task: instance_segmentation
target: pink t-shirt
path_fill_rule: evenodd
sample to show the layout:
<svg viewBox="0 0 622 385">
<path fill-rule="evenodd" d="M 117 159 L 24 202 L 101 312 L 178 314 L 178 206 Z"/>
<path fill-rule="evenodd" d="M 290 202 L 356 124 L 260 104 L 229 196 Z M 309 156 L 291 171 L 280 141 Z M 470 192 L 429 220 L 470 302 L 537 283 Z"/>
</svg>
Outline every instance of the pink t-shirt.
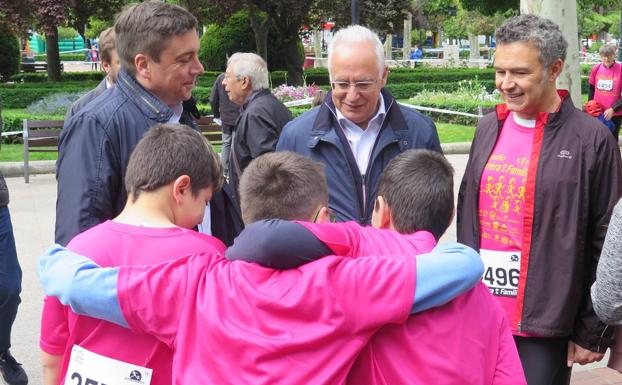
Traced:
<svg viewBox="0 0 622 385">
<path fill-rule="evenodd" d="M 413 303 L 416 277 L 416 265 L 414 257 L 372 257 L 355 259 L 330 256 L 295 269 L 279 271 L 240 261 L 227 261 L 223 256 L 211 253 L 189 257 L 152 267 L 121 267 L 118 280 L 118 297 L 124 316 L 133 330 L 148 333 L 175 348 L 173 384 L 219 384 L 287 385 L 296 384 L 332 385 L 343 383 L 356 356 L 378 328 L 387 323 L 403 323 L 407 318 Z M 154 306 L 153 298 L 157 298 L 162 306 Z"/>
<path fill-rule="evenodd" d="M 589 80 L 589 84 L 595 86 L 594 99 L 602 105 L 604 109 L 610 108 L 617 100 L 621 98 L 622 86 L 622 64 L 616 62 L 609 68 L 605 67 L 602 63 L 595 65 L 592 69 Z M 618 116 L 622 115 L 622 110 L 614 112 L 614 116 Z"/>
<path fill-rule="evenodd" d="M 60 384 L 64 382 L 72 347 L 76 344 L 93 352 L 119 360 L 153 369 L 152 385 L 171 385 L 173 352 L 170 347 L 151 336 L 139 334 L 107 322 L 75 314 L 67 307 L 61 305 L 55 297 L 45 297 L 42 317 L 40 346 L 43 351 L 53 355 L 63 355 L 61 367 Z M 136 265 L 154 264 L 170 260 L 177 256 L 211 251 L 224 253 L 225 247 L 218 239 L 191 230 L 179 228 L 146 228 L 107 221 L 76 236 L 67 246 L 70 250 L 89 257 L 101 266 Z M 160 304 L 166 304 L 155 296 L 148 299 Z"/>
<path fill-rule="evenodd" d="M 493 151 L 484 169 L 480 183 L 479 206 L 479 215 L 481 236 L 480 251 L 485 267 L 483 283 L 487 285 L 505 310 L 509 323 L 514 319 L 520 270 L 520 263 L 523 232 L 523 221 L 527 175 L 533 144 L 535 121 L 521 121 L 522 125 L 518 123 L 515 114 L 511 113 L 506 120 Z M 511 325 L 513 333 L 518 334 L 517 325 Z"/>
<path fill-rule="evenodd" d="M 409 317 L 404 325 L 386 325 L 378 331 L 358 357 L 348 377 L 347 384 L 426 385 L 432 384 L 509 385 L 526 384 L 520 360 L 503 310 L 482 283 L 471 290 L 459 296 L 447 304 Z M 334 252 L 352 257 L 389 253 L 410 254 L 428 253 L 437 243 L 431 233 L 423 231 L 408 235 L 401 235 L 393 231 L 363 227 L 353 222 L 342 224 L 312 224 L 300 222 L 331 248 Z"/>
</svg>

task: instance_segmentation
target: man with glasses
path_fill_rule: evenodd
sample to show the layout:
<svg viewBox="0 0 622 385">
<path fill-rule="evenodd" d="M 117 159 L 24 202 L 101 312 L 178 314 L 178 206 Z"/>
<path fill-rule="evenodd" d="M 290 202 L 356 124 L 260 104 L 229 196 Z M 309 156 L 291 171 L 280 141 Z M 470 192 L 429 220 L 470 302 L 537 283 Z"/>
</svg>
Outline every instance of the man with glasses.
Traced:
<svg viewBox="0 0 622 385">
<path fill-rule="evenodd" d="M 325 164 L 329 191 L 329 206 L 339 221 L 355 220 L 364 225 L 370 222 L 379 176 L 390 160 L 406 150 L 416 148 L 441 151 L 438 135 L 434 123 L 428 118 L 415 111 L 400 105 L 384 87 L 387 80 L 388 71 L 383 54 L 383 47 L 377 35 L 363 26 L 350 26 L 336 33 L 328 47 L 328 66 L 332 89 L 323 104 L 302 115 L 285 126 L 277 145 L 277 151 L 290 150 L 312 158 Z"/>
<path fill-rule="evenodd" d="M 222 83 L 231 101 L 241 107 L 240 116 L 236 122 L 231 147 L 231 152 L 229 158 L 229 181 L 234 191 L 238 192 L 239 179 L 243 171 L 252 160 L 265 153 L 274 152 L 283 126 L 291 120 L 291 112 L 270 92 L 268 82 L 268 71 L 266 63 L 259 55 L 252 53 L 235 53 L 229 58 L 225 75 Z"/>
</svg>

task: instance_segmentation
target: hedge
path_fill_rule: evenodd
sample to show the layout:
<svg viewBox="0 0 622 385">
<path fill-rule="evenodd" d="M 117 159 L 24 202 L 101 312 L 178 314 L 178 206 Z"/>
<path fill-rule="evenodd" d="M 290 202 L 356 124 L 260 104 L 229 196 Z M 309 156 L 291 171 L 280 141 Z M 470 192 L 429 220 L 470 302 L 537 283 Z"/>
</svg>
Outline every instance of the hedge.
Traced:
<svg viewBox="0 0 622 385">
<path fill-rule="evenodd" d="M 84 72 L 70 72 L 61 74 L 61 79 L 63 82 L 68 81 L 101 81 L 104 77 L 104 73 L 100 71 L 88 71 Z M 11 80 L 16 82 L 33 83 L 43 83 L 48 82 L 48 78 L 46 73 L 21 73 L 11 77 Z"/>
<path fill-rule="evenodd" d="M 22 110 L 17 110 L 3 109 L 2 114 L 3 122 L 3 126 L 2 130 L 5 132 L 14 131 L 21 131 L 23 128 L 23 119 L 50 120 L 63 120 L 65 116 L 59 115 L 34 115 Z M 8 136 L 3 138 L 3 143 L 23 143 L 21 136 Z"/>
<path fill-rule="evenodd" d="M 52 94 L 68 92 L 75 92 L 88 91 L 96 86 L 82 85 L 84 86 L 64 87 L 60 88 L 56 87 L 42 88 L 28 88 L 16 87 L 12 88 L 4 87 L 0 87 L 0 96 L 2 100 L 3 108 L 15 109 L 16 108 L 25 108 L 34 102 L 44 97 Z"/>
</svg>

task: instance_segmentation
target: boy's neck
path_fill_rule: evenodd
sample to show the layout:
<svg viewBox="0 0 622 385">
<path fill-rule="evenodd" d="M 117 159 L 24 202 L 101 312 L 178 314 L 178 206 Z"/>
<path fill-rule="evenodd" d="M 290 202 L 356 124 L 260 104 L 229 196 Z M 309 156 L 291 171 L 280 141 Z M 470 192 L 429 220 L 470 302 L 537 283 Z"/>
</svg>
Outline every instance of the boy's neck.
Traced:
<svg viewBox="0 0 622 385">
<path fill-rule="evenodd" d="M 148 193 L 142 192 L 134 203 L 130 196 L 123 210 L 113 221 L 126 224 L 143 227 L 164 228 L 177 227 L 173 220 L 174 216 L 169 203 L 166 197 L 161 195 L 156 192 L 152 193 Z"/>
</svg>

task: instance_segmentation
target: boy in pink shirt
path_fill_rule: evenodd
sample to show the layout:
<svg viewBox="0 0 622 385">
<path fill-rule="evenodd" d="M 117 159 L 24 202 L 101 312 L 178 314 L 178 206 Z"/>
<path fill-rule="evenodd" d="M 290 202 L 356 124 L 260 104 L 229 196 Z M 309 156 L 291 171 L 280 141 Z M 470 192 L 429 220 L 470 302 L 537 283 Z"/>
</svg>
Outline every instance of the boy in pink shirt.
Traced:
<svg viewBox="0 0 622 385">
<path fill-rule="evenodd" d="M 186 126 L 158 125 L 151 129 L 137 145 L 129 160 L 125 180 L 129 197 L 125 208 L 115 219 L 107 221 L 76 236 L 68 245 L 68 249 L 88 256 L 102 266 L 136 265 L 153 264 L 169 260 L 177 253 L 189 254 L 210 250 L 222 253 L 226 248 L 218 239 L 190 230 L 202 221 L 205 206 L 214 190 L 218 189 L 222 178 L 219 159 L 206 139 L 199 133 Z M 45 297 L 42 317 L 40 343 L 45 385 L 61 384 L 74 373 L 67 373 L 71 355 L 75 345 L 97 354 L 131 364 L 152 369 L 151 385 L 169 385 L 171 381 L 173 354 L 172 345 L 164 343 L 149 335 L 136 333 L 108 322 L 76 314 L 52 297 Z M 78 373 L 86 379 L 91 375 L 87 367 Z"/>
<path fill-rule="evenodd" d="M 413 251 L 399 257 L 349 258 L 330 256 L 294 270 L 276 271 L 240 261 L 227 261 L 221 254 L 207 253 L 189 256 L 153 267 L 101 268 L 86 258 L 55 248 L 42 258 L 40 266 L 41 280 L 47 293 L 55 295 L 79 311 L 111 321 L 136 331 L 150 334 L 174 347 L 173 384 L 338 384 L 343 383 L 357 355 L 375 331 L 385 324 L 404 322 L 411 313 L 422 309 L 420 304 L 435 306 L 466 290 L 477 281 L 481 272 L 479 257 L 460 244 L 437 247 L 431 254 L 416 255 Z M 241 181 L 253 184 L 251 173 L 263 174 L 261 184 L 254 185 L 271 198 L 263 206 L 280 202 L 276 215 L 309 219 L 327 217 L 326 207 L 328 196 L 321 164 L 293 153 L 274 153 L 259 157 L 249 165 Z M 246 220 L 263 212 L 250 208 L 243 199 L 242 206 Z M 327 248 L 316 239 L 316 245 L 328 252 Z M 152 298 L 158 298 L 159 306 L 152 303 Z"/>
<path fill-rule="evenodd" d="M 319 224 L 276 221 L 260 222 L 250 225 L 227 252 L 228 257 L 234 259 L 254 260 L 273 267 L 284 268 L 302 264 L 313 258 L 310 251 L 315 246 L 306 240 L 309 232 L 328 246 L 334 254 L 353 257 L 390 253 L 401 254 L 430 252 L 450 224 L 454 215 L 453 168 L 441 154 L 425 150 L 410 150 L 394 158 L 380 177 L 377 199 L 372 218 L 374 228 L 361 226 L 354 222 L 342 224 Z M 503 310 L 481 282 L 474 288 L 442 306 L 409 317 L 405 324 L 386 325 L 378 331 L 358 357 L 348 377 L 348 384 L 376 384 L 407 385 L 448 384 L 495 385 L 526 384 L 518 354 Z M 306 249 L 305 259 L 299 258 L 295 253 Z"/>
</svg>

